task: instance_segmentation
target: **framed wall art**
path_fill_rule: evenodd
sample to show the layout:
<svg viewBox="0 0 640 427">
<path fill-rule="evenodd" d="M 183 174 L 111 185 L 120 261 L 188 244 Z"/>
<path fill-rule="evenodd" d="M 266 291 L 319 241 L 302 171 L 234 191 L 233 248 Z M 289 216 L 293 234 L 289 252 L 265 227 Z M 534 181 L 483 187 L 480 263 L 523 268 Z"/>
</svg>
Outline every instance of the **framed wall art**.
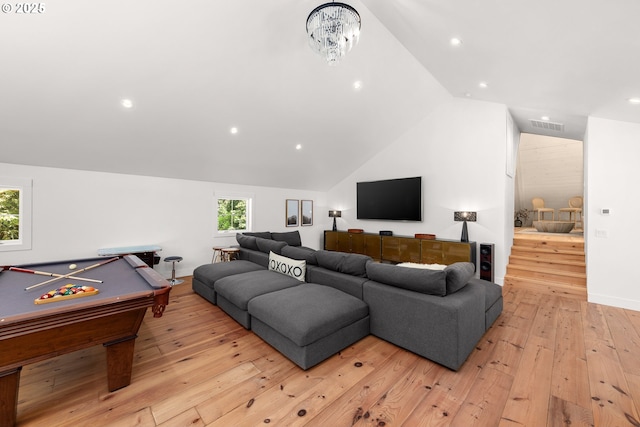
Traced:
<svg viewBox="0 0 640 427">
<path fill-rule="evenodd" d="M 299 201 L 292 199 L 286 199 L 286 227 L 294 227 L 299 225 Z"/>
<path fill-rule="evenodd" d="M 313 225 L 313 200 L 301 200 L 301 226 L 309 226 Z"/>
</svg>

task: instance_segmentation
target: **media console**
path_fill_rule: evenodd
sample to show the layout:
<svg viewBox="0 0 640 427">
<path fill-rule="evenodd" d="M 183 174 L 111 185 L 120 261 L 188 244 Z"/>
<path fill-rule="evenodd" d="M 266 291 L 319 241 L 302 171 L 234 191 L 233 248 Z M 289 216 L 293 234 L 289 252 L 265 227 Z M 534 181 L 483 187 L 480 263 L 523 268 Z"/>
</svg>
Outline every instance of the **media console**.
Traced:
<svg viewBox="0 0 640 427">
<path fill-rule="evenodd" d="M 456 262 L 470 262 L 476 265 L 476 242 L 462 242 L 458 240 L 436 239 L 422 239 L 406 236 L 382 236 L 376 233 L 353 233 L 345 231 L 333 231 L 325 230 L 324 235 L 324 249 L 328 250 L 368 255 L 377 261 L 394 263 L 409 262 L 428 264 L 452 264 Z"/>
</svg>

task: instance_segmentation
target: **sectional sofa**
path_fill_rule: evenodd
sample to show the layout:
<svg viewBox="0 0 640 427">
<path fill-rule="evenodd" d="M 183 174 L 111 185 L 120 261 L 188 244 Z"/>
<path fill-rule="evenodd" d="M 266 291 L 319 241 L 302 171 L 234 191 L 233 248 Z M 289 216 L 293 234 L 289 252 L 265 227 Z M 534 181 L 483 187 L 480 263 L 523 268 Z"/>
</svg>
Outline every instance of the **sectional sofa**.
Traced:
<svg viewBox="0 0 640 427">
<path fill-rule="evenodd" d="M 302 368 L 306 370 L 369 334 L 374 335 L 451 369 L 458 370 L 486 331 L 501 313 L 503 308 L 502 289 L 499 285 L 474 278 L 474 264 L 457 262 L 443 269 L 419 268 L 379 263 L 364 255 L 311 249 L 302 246 L 298 232 L 282 233 L 238 233 L 239 259 L 235 261 L 203 265 L 195 269 L 192 282 L 194 291 L 219 307 L 246 328 L 251 330 Z"/>
</svg>

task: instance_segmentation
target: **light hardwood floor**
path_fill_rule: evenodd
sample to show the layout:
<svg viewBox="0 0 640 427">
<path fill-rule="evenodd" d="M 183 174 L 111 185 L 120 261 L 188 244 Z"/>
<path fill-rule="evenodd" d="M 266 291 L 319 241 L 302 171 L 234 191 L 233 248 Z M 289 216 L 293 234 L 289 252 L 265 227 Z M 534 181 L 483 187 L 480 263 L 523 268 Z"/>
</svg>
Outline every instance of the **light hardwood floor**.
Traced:
<svg viewBox="0 0 640 427">
<path fill-rule="evenodd" d="M 504 312 L 479 343 L 459 372 L 454 372 L 370 335 L 309 371 L 302 371 L 252 333 L 247 331 L 218 309 L 191 291 L 190 280 L 173 288 L 169 307 L 160 320 L 147 315 L 137 340 L 132 384 L 114 393 L 107 392 L 105 372 L 105 350 L 99 346 L 24 367 L 19 394 L 18 425 L 23 426 L 342 426 L 590 426 L 637 426 L 640 419 L 640 313 L 512 287 L 504 288 Z"/>
</svg>

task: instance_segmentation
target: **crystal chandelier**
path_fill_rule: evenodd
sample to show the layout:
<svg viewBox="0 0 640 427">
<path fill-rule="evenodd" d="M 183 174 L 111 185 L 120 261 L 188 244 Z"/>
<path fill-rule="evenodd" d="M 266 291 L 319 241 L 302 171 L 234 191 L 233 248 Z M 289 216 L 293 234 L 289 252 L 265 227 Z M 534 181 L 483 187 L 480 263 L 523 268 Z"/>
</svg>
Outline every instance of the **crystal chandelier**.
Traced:
<svg viewBox="0 0 640 427">
<path fill-rule="evenodd" d="M 344 3 L 332 2 L 319 6 L 312 11 L 307 19 L 306 27 L 309 38 L 309 43 L 312 49 L 326 59 L 329 65 L 337 65 L 344 55 L 350 51 L 354 44 L 357 44 L 361 26 L 361 21 L 358 12 L 352 7 Z"/>
</svg>

